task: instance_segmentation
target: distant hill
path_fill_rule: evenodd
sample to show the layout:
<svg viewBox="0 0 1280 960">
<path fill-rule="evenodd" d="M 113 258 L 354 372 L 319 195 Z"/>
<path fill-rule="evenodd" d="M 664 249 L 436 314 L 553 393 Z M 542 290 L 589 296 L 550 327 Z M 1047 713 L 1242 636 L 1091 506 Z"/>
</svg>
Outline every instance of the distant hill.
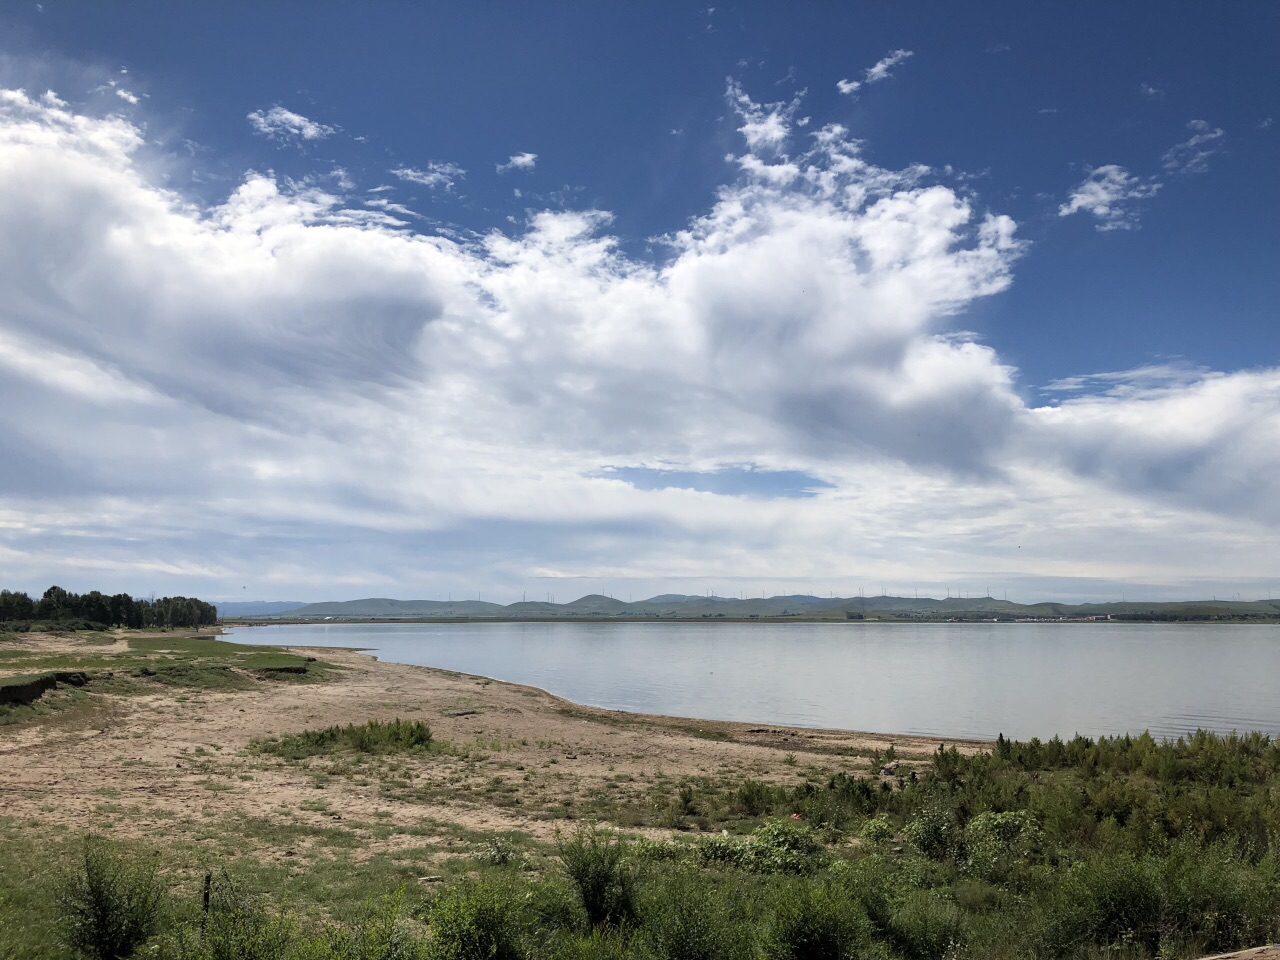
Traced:
<svg viewBox="0 0 1280 960">
<path fill-rule="evenodd" d="M 257 617 L 283 613 L 299 609 L 306 606 L 306 602 L 276 601 L 237 601 L 235 602 L 220 602 L 216 604 L 218 615 L 224 618 Z"/>
<path fill-rule="evenodd" d="M 279 604 L 280 609 L 268 610 L 260 603 L 256 612 L 238 610 L 236 604 L 219 605 L 221 617 L 258 617 L 272 619 L 409 619 L 416 618 L 471 619 L 515 618 L 519 619 L 632 618 L 665 619 L 768 619 L 795 618 L 839 621 L 865 619 L 910 620 L 962 619 L 967 620 L 1111 617 L 1122 620 L 1139 619 L 1200 620 L 1280 617 L 1280 601 L 1198 601 L 1155 603 L 1133 602 L 1076 605 L 1053 603 L 1021 604 L 989 597 L 973 598 L 877 597 L 823 598 L 805 594 L 745 599 L 667 594 L 632 603 L 594 593 L 564 604 L 528 600 L 507 605 L 481 601 L 398 600 L 381 598 L 299 605 Z"/>
</svg>

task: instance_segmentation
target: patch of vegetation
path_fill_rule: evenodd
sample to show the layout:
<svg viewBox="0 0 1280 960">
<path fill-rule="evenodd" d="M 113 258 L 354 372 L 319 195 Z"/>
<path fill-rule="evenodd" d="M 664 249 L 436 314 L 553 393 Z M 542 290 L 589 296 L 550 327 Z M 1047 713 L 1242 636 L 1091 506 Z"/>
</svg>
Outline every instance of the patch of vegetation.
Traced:
<svg viewBox="0 0 1280 960">
<path fill-rule="evenodd" d="M 65 945 L 78 954 L 97 960 L 126 960 L 157 932 L 161 923 L 166 891 L 156 876 L 156 866 L 153 860 L 126 857 L 123 852 L 99 836 L 89 835 L 85 839 L 79 868 L 64 879 L 57 896 L 60 936 Z"/>
<path fill-rule="evenodd" d="M 967 757 L 943 748 L 917 776 L 865 781 L 848 773 L 788 786 L 745 781 L 718 790 L 715 804 L 735 804 L 747 835 L 654 841 L 582 827 L 551 849 L 425 821 L 397 832 L 424 836 L 422 845 L 364 857 L 361 839 L 386 826 L 346 823 L 347 846 L 327 845 L 314 827 L 285 818 L 209 825 L 210 837 L 166 854 L 165 870 L 180 880 L 153 944 L 159 957 L 277 956 L 335 958 L 826 958 L 1036 960 L 1179 960 L 1263 943 L 1280 937 L 1280 747 L 1267 737 L 1197 735 L 1168 743 L 1145 737 L 1015 743 L 1000 739 L 990 753 Z M 70 847 L 14 828 L 0 831 L 0 956 L 43 958 L 66 955 L 26 945 L 6 931 L 22 928 L 33 943 L 38 931 L 57 929 L 60 902 L 35 865 L 76 854 Z M 363 741 L 376 750 L 430 752 L 437 742 L 421 734 L 330 728 L 321 739 L 329 752 L 355 753 Z M 234 859 L 240 887 L 215 886 L 205 915 L 192 872 L 203 873 L 212 858 Z M 693 811 L 708 803 L 709 786 L 666 779 L 659 786 Z"/>
<path fill-rule="evenodd" d="M 346 752 L 373 755 L 439 752 L 445 745 L 434 740 L 429 725 L 421 721 L 405 721 L 398 719 L 390 721 L 373 720 L 359 725 L 334 726 L 258 741 L 255 745 L 259 751 L 295 761 L 318 756 L 330 756 Z"/>
</svg>

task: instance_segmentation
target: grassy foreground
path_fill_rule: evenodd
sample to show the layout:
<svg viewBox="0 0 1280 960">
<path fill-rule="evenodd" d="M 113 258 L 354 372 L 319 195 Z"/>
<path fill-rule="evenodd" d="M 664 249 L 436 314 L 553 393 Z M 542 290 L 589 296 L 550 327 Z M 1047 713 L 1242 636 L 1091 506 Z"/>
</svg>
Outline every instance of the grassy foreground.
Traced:
<svg viewBox="0 0 1280 960">
<path fill-rule="evenodd" d="M 1172 743 L 1146 737 L 997 744 L 976 754 L 945 746 L 919 761 L 885 750 L 782 758 L 755 777 L 721 770 L 655 775 L 634 792 L 553 807 L 531 793 L 574 778 L 552 755 L 538 770 L 515 746 L 453 739 L 486 716 L 484 699 L 440 704 L 447 739 L 421 718 L 286 725 L 225 757 L 181 753 L 182 775 L 209 777 L 208 795 L 220 804 L 232 785 L 213 790 L 213 775 L 240 769 L 248 798 L 278 781 L 308 785 L 297 808 L 266 816 L 216 803 L 141 831 L 131 802 L 103 787 L 94 832 L 35 814 L 0 819 L 0 957 L 345 958 L 959 958 L 1179 958 L 1260 944 L 1280 938 L 1280 745 L 1261 735 L 1221 737 L 1203 733 Z M 100 655 L 91 644 L 70 654 L 13 650 L 43 669 L 112 669 L 60 704 L 12 708 L 6 734 L 48 734 L 52 750 L 80 726 L 74 717 L 146 695 L 150 704 L 199 697 L 208 716 L 335 685 L 343 671 L 285 652 L 251 650 L 201 638 L 130 637 Z M 525 810 L 529 830 L 478 829 L 453 812 Z M 731 734 L 691 726 L 686 750 L 732 748 Z M 642 721 L 634 717 L 591 723 L 607 746 Z M 596 811 L 630 832 L 583 824 Z M 608 755 L 610 776 L 622 777 L 622 751 Z M 497 696 L 465 677 L 451 682 Z M 460 806 L 437 806 L 453 788 Z M 382 806 L 355 805 L 366 794 Z"/>
</svg>

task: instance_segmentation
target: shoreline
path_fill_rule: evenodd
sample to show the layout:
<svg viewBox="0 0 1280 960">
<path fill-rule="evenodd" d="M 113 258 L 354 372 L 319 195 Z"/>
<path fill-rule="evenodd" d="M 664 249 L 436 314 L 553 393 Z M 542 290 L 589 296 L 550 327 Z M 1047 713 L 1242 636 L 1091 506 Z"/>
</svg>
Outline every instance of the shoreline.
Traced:
<svg viewBox="0 0 1280 960">
<path fill-rule="evenodd" d="M 291 650 L 330 665 L 319 680 L 294 682 L 237 672 L 235 684 L 209 688 L 164 683 L 130 665 L 129 633 L 112 638 L 22 636 L 9 648 L 93 659 L 99 678 L 77 691 L 54 691 L 38 713 L 0 728 L 0 793 L 7 798 L 2 820 L 58 835 L 87 829 L 138 839 L 161 833 L 196 845 L 209 831 L 232 838 L 251 828 L 271 859 L 342 840 L 369 857 L 421 843 L 422 830 L 434 835 L 518 833 L 549 841 L 568 825 L 585 820 L 659 838 L 690 830 L 719 832 L 720 823 L 671 814 L 671 799 L 687 787 L 721 805 L 746 781 L 792 787 L 842 774 L 890 783 L 926 767 L 941 743 L 967 754 L 991 749 L 987 740 L 913 736 L 624 712 L 581 704 L 533 686 L 436 668 L 383 661 L 371 652 L 292 645 Z M 322 758 L 299 765 L 262 754 L 254 744 L 311 730 L 397 719 L 426 721 L 442 751 L 406 765 L 374 758 L 360 764 Z M 190 632 L 158 635 L 181 644 Z"/>
<path fill-rule="evenodd" d="M 561 705 L 562 709 L 597 712 L 618 722 L 648 723 L 663 726 L 687 727 L 692 724 L 704 730 L 734 731 L 744 735 L 758 734 L 766 729 L 771 733 L 795 736 L 804 734 L 827 735 L 834 738 L 892 742 L 895 748 L 915 752 L 927 746 L 931 749 L 942 744 L 971 751 L 990 749 L 996 743 L 993 739 L 856 730 L 834 727 L 783 724 L 766 721 L 745 721 L 719 720 L 695 716 L 647 713 L 600 706 L 573 700 L 542 687 L 480 674 L 474 674 L 421 664 L 410 664 L 380 659 L 373 648 L 343 647 L 315 647 L 303 645 L 274 645 L 291 652 L 322 658 L 334 650 L 366 656 L 373 663 L 430 672 L 486 684 L 497 684 L 514 691 L 538 695 Z"/>
</svg>

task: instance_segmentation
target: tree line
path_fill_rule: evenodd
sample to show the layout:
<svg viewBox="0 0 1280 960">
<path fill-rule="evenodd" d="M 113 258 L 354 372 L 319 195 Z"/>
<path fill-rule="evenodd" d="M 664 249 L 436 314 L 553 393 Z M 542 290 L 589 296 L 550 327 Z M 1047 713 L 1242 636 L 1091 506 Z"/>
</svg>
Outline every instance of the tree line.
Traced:
<svg viewBox="0 0 1280 960">
<path fill-rule="evenodd" d="M 43 621 L 55 622 L 82 621 L 105 626 L 137 628 L 160 627 L 195 627 L 217 624 L 217 610 L 215 606 L 198 599 L 178 596 L 146 599 L 134 598 L 127 594 L 106 595 L 96 590 L 83 594 L 72 593 L 56 585 L 48 588 L 37 601 L 25 593 L 0 589 L 0 622 Z"/>
</svg>

